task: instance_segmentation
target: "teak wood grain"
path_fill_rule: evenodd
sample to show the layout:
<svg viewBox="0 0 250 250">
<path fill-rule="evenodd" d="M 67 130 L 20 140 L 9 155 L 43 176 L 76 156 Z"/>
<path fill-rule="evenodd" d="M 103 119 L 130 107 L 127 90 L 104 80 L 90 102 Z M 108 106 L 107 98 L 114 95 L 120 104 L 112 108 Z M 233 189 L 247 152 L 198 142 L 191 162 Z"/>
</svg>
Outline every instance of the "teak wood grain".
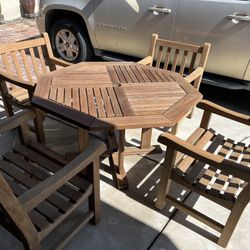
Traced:
<svg viewBox="0 0 250 250">
<path fill-rule="evenodd" d="M 53 114 L 61 118 L 73 123 L 79 127 L 91 131 L 104 129 L 109 130 L 118 129 L 121 135 L 118 156 L 119 160 L 118 173 L 118 179 L 126 178 L 126 174 L 122 175 L 125 171 L 123 165 L 123 156 L 127 154 L 126 149 L 122 152 L 125 141 L 125 134 L 124 130 L 128 129 L 137 128 L 149 129 L 153 127 L 171 127 L 176 125 L 181 119 L 187 115 L 190 111 L 201 99 L 202 95 L 183 78 L 179 73 L 130 62 L 87 62 L 78 64 L 62 69 L 48 73 L 40 77 L 32 100 L 32 104 L 40 109 Z M 145 154 L 147 150 L 152 152 L 152 148 L 147 149 L 149 142 L 146 137 L 143 143 L 143 148 L 130 150 L 131 152 Z"/>
<path fill-rule="evenodd" d="M 1 218 L 0 223 L 15 236 L 22 241 L 25 249 L 41 249 L 41 241 L 67 218 L 67 217 L 84 202 L 89 203 L 84 212 L 79 214 L 77 223 L 74 223 L 67 231 L 53 249 L 61 249 L 80 229 L 84 225 L 91 220 L 93 223 L 97 223 L 100 218 L 99 170 L 99 157 L 106 149 L 105 145 L 95 138 L 92 138 L 86 149 L 71 161 L 69 161 L 59 154 L 41 144 L 31 141 L 28 132 L 28 127 L 27 122 L 34 117 L 33 111 L 24 111 L 0 122 L 0 134 L 21 126 L 23 144 L 18 144 L 14 145 L 12 150 L 2 155 L 0 162 L 0 214 Z M 86 169 L 85 175 L 79 173 Z"/>
<path fill-rule="evenodd" d="M 7 116 L 10 117 L 14 114 L 13 106 L 23 109 L 27 109 L 31 108 L 30 101 L 33 95 L 38 78 L 43 74 L 56 69 L 56 66 L 68 66 L 68 63 L 54 57 L 47 33 L 43 33 L 42 37 L 30 40 L 13 43 L 0 44 L 0 90 L 5 110 Z M 35 126 L 35 130 L 37 133 L 37 137 L 41 143 L 44 141 L 44 136 L 42 132 L 42 119 L 39 120 L 37 116 L 34 122 Z"/>
<path fill-rule="evenodd" d="M 226 247 L 241 215 L 249 202 L 250 183 L 250 145 L 226 137 L 215 131 L 209 127 L 210 118 L 213 113 L 233 120 L 245 124 L 248 131 L 250 124 L 250 116 L 234 112 L 207 101 L 203 100 L 197 106 L 204 110 L 200 125 L 186 141 L 183 140 L 169 133 L 163 133 L 157 140 L 167 146 L 166 156 L 164 161 L 156 203 L 157 208 L 162 209 L 167 202 L 183 212 L 188 214 L 199 220 L 220 233 L 220 237 L 213 237 L 219 245 Z M 179 201 L 169 193 L 171 182 L 176 182 L 188 189 L 230 210 L 230 213 L 224 225 L 218 222 L 184 203 Z"/>
<path fill-rule="evenodd" d="M 174 126 L 184 115 L 190 111 L 201 98 L 201 94 L 191 86 L 177 73 L 133 63 L 81 63 L 64 70 L 58 70 L 55 74 L 50 73 L 40 78 L 39 84 L 36 89 L 32 103 L 43 110 L 50 111 L 63 117 L 63 112 L 70 113 L 74 116 L 80 113 L 90 118 L 83 122 L 82 127 L 89 130 L 96 130 L 101 123 L 109 129 L 148 128 L 154 126 Z M 56 111 L 54 109 L 56 105 L 58 107 Z M 86 122 L 90 119 L 90 123 Z"/>
</svg>

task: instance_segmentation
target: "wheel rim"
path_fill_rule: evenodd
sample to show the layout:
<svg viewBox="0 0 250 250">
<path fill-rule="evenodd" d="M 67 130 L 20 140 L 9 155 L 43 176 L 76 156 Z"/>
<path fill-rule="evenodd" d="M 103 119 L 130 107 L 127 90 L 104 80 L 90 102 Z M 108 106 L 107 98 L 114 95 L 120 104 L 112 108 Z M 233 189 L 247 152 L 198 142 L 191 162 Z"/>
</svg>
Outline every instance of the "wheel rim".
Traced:
<svg viewBox="0 0 250 250">
<path fill-rule="evenodd" d="M 66 29 L 62 29 L 56 34 L 55 39 L 55 43 L 56 49 L 61 58 L 68 61 L 73 61 L 78 57 L 79 53 L 79 44 L 76 36 L 70 31 Z"/>
</svg>

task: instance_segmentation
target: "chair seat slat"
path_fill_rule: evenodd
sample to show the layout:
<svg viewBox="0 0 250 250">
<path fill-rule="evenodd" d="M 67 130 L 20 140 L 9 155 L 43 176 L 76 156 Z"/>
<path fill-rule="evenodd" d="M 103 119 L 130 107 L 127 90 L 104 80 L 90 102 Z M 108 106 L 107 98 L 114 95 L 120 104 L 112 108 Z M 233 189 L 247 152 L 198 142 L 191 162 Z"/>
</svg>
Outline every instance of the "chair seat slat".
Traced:
<svg viewBox="0 0 250 250">
<path fill-rule="evenodd" d="M 203 191 L 207 191 L 208 190 L 210 185 L 212 182 L 213 177 L 216 175 L 216 172 L 212 170 L 208 169 L 207 169 L 199 180 L 195 185 L 195 186 Z"/>
<path fill-rule="evenodd" d="M 243 156 L 241 160 L 241 164 L 242 164 L 249 167 L 250 165 L 250 146 L 249 146 L 245 148 L 243 152 Z"/>
<path fill-rule="evenodd" d="M 194 161 L 194 158 L 190 157 L 185 157 L 178 165 L 175 169 L 176 172 L 182 175 L 186 173 L 189 168 Z M 206 131 L 203 136 L 199 139 L 199 141 L 195 143 L 196 146 L 202 148 L 214 137 L 214 133 L 211 131 Z"/>
<path fill-rule="evenodd" d="M 35 186 L 39 182 L 36 180 L 31 178 L 30 175 L 28 175 L 19 169 L 12 167 L 13 166 L 9 164 L 4 161 L 0 161 L 0 169 L 6 173 L 9 176 L 19 182 L 19 183 L 27 188 L 31 188 Z M 70 208 L 71 204 L 65 200 L 53 194 L 48 199 L 48 201 L 64 211 L 66 211 Z"/>
<path fill-rule="evenodd" d="M 36 207 L 36 210 L 32 210 L 33 214 L 35 211 L 36 215 L 35 218 L 39 217 L 43 222 L 44 220 L 44 216 L 51 221 L 54 221 L 61 216 L 61 214 L 57 208 L 47 201 L 46 200 Z M 9 178 L 5 176 L 6 180 L 10 187 L 17 197 L 21 195 L 28 190 L 21 185 Z M 41 223 L 37 222 L 38 226 Z M 36 223 L 36 221 L 32 221 L 35 223 Z M 39 215 L 37 214 L 40 213 Z M 48 221 L 46 222 L 48 223 Z M 48 224 L 46 225 L 48 226 Z"/>
<path fill-rule="evenodd" d="M 29 142 L 28 145 L 29 148 L 33 151 L 45 157 L 62 166 L 66 165 L 69 161 L 65 157 L 58 153 L 46 147 L 42 144 L 35 142 Z"/>
<path fill-rule="evenodd" d="M 209 193 L 211 193 L 216 196 L 220 196 L 221 195 L 222 197 L 227 181 L 228 181 L 228 177 L 227 175 L 219 174 L 216 178 L 216 179 L 212 185 L 210 191 L 209 189 Z"/>
<path fill-rule="evenodd" d="M 16 145 L 14 148 L 14 151 L 18 152 L 26 158 L 42 166 L 52 172 L 57 172 L 61 167 L 61 166 L 52 161 L 45 157 L 31 150 L 30 149 L 20 145 Z M 71 183 L 76 186 L 82 190 L 84 190 L 88 187 L 89 183 L 85 180 L 79 176 L 76 176 L 70 180 Z"/>
<path fill-rule="evenodd" d="M 43 181 L 51 175 L 48 171 L 44 169 L 26 161 L 20 157 L 20 155 L 10 152 L 7 153 L 3 155 L 4 159 L 5 159 L 19 167 L 19 168 L 23 170 L 28 174 L 29 174 L 34 178 L 38 179 L 39 181 Z M 74 201 L 75 202 L 80 198 L 81 194 L 71 187 L 69 185 L 65 184 L 59 189 L 58 190 L 61 194 Z"/>
</svg>

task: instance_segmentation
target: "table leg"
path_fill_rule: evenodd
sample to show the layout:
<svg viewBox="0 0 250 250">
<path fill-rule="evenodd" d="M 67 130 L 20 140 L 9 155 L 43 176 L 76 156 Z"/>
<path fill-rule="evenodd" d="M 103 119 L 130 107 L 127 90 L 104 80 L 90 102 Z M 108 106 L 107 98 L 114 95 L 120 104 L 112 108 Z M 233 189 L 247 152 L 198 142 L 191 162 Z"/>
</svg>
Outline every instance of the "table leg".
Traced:
<svg viewBox="0 0 250 250">
<path fill-rule="evenodd" d="M 152 130 L 154 130 L 151 128 L 142 128 L 141 135 L 141 143 L 140 147 L 135 147 L 133 146 L 126 148 L 124 155 L 133 155 L 138 154 L 142 155 L 149 154 L 158 154 L 162 153 L 162 150 L 160 146 L 158 145 L 151 145 Z"/>
<path fill-rule="evenodd" d="M 114 160 L 116 166 L 116 162 L 118 163 L 116 167 L 116 173 L 117 183 L 118 189 L 124 189 L 128 188 L 128 182 L 126 173 L 124 167 L 124 161 L 125 143 L 125 130 L 119 130 L 118 155 L 118 162 Z"/>
<path fill-rule="evenodd" d="M 179 122 L 171 128 L 171 133 L 175 135 L 176 135 L 179 129 L 180 122 Z"/>
<path fill-rule="evenodd" d="M 162 153 L 162 150 L 160 146 L 158 145 L 151 145 L 152 130 L 154 129 L 150 128 L 142 128 L 141 135 L 141 143 L 140 147 L 134 146 L 127 147 L 124 151 L 124 156 L 130 155 L 134 155 L 139 154 L 139 155 L 152 154 L 158 154 Z"/>
<path fill-rule="evenodd" d="M 151 144 L 152 130 L 152 128 L 143 128 L 141 134 L 141 147 L 139 148 L 143 149 L 150 148 Z"/>
</svg>

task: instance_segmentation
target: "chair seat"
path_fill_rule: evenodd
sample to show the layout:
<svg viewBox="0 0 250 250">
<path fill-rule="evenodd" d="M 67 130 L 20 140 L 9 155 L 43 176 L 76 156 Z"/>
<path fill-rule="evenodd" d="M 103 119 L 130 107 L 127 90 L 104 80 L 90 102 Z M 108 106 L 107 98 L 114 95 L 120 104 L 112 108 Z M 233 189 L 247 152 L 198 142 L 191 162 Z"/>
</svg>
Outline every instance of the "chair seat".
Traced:
<svg viewBox="0 0 250 250">
<path fill-rule="evenodd" d="M 29 103 L 30 102 L 29 99 L 28 91 L 26 89 L 20 88 L 14 88 L 16 89 L 11 89 L 9 92 L 10 96 L 12 96 L 15 103 L 16 102 L 20 104 L 24 104 L 24 105 Z"/>
<path fill-rule="evenodd" d="M 177 163 L 176 167 L 172 173 L 172 178 L 180 178 L 192 187 L 213 196 L 232 202 L 236 200 L 239 194 L 246 185 L 247 183 L 242 180 L 231 175 L 224 174 L 220 169 L 197 160 L 189 156 L 183 156 L 180 152 L 177 156 Z M 250 159 L 250 147 L 238 141 L 238 143 L 231 139 L 227 138 L 220 134 L 218 134 L 212 129 L 206 130 L 199 127 L 188 139 L 190 142 L 203 149 L 211 153 L 222 156 L 227 159 L 249 167 Z"/>
<path fill-rule="evenodd" d="M 249 203 L 250 183 L 250 146 L 241 142 L 237 142 L 218 133 L 212 129 L 208 129 L 213 115 L 215 114 L 241 124 L 248 130 L 250 125 L 250 116 L 246 115 L 230 110 L 206 100 L 203 100 L 196 106 L 204 111 L 200 123 L 200 127 L 195 130 L 185 141 L 169 133 L 160 134 L 158 141 L 167 146 L 166 155 L 163 164 L 162 172 L 155 206 L 160 209 L 163 209 L 167 202 L 183 212 L 193 217 L 219 233 L 219 236 L 213 234 L 207 237 L 216 242 L 222 247 L 226 247 L 244 210 Z M 209 216 L 209 210 L 213 211 L 212 206 L 204 211 L 195 209 L 192 203 L 191 206 L 175 197 L 170 195 L 171 182 L 175 182 L 201 196 L 229 210 L 230 212 L 225 223 L 223 224 Z M 227 129 L 234 130 L 231 127 Z"/>
<path fill-rule="evenodd" d="M 57 160 L 52 160 L 51 153 L 47 148 L 39 144 L 37 148 L 33 143 L 30 147 L 25 147 L 21 145 L 17 145 L 14 147 L 12 152 L 5 153 L 0 161 L 0 170 L 9 185 L 17 197 L 25 193 L 26 191 L 35 186 L 41 181 L 46 179 L 63 167 L 63 160 L 58 155 Z M 58 191 L 50 196 L 43 202 L 29 212 L 29 216 L 36 228 L 40 239 L 42 239 L 50 232 L 72 212 L 76 208 L 92 194 L 93 190 L 93 185 L 86 180 L 85 180 L 83 176 L 77 175 L 71 179 L 68 183 L 64 184 Z M 93 211 L 88 211 L 85 215 L 87 220 L 88 220 L 94 217 Z M 42 152 L 45 155 L 41 155 Z"/>
</svg>

